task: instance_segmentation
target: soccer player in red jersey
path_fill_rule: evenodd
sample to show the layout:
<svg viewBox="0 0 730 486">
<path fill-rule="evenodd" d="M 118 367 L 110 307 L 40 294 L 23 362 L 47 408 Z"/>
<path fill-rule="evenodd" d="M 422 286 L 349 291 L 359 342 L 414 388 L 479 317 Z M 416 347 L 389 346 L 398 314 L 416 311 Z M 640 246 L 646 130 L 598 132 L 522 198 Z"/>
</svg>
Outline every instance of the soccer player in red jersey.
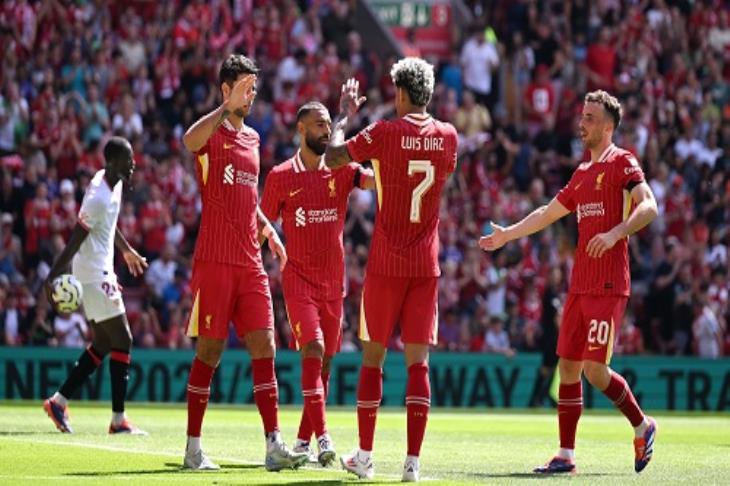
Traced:
<svg viewBox="0 0 730 486">
<path fill-rule="evenodd" d="M 275 231 L 258 206 L 259 135 L 244 123 L 256 94 L 255 84 L 258 70 L 254 63 L 243 55 L 232 54 L 223 63 L 219 72 L 219 81 L 224 101 L 220 106 L 194 123 L 184 135 L 183 141 L 187 149 L 196 154 L 196 166 L 202 201 L 201 222 L 194 255 L 191 285 L 194 301 L 186 332 L 188 336 L 197 337 L 196 354 L 190 372 L 187 391 L 188 413 L 187 443 L 184 466 L 193 469 L 220 469 L 202 451 L 200 441 L 202 422 L 209 397 L 212 378 L 220 360 L 231 321 L 251 356 L 254 398 L 263 422 L 267 449 L 265 466 L 269 470 L 298 467 L 307 460 L 307 455 L 291 452 L 282 441 L 278 424 L 278 388 L 274 366 L 275 349 L 273 311 L 267 276 L 263 267 L 259 243 L 260 234 L 267 238 L 272 252 L 280 258 L 282 268 L 286 263 L 286 253 Z"/>
<path fill-rule="evenodd" d="M 574 452 L 577 425 L 582 409 L 581 373 L 594 386 L 603 392 L 627 418 L 635 429 L 635 469 L 638 473 L 645 468 L 652 456 L 656 427 L 655 421 L 643 413 L 624 378 L 609 368 L 615 336 L 623 321 L 623 315 L 630 291 L 630 279 L 628 253 L 628 237 L 650 223 L 658 215 L 656 202 L 638 161 L 631 153 L 611 143 L 613 133 L 621 119 L 622 109 L 616 98 L 601 90 L 586 95 L 580 123 L 580 135 L 586 149 L 590 152 L 591 160 L 580 164 L 567 184 L 550 203 L 537 209 L 518 223 L 505 228 L 492 224 L 493 233 L 480 239 L 479 246 L 485 250 L 494 251 L 510 241 L 535 233 L 573 211 L 577 215 L 579 236 L 568 297 L 565 302 L 557 349 L 560 382 L 558 408 L 560 447 L 558 454 L 546 464 L 534 470 L 539 473 L 571 473 L 576 471 Z"/>
<path fill-rule="evenodd" d="M 282 219 L 287 242 L 288 263 L 283 273 L 283 288 L 287 311 L 296 349 L 301 349 L 302 359 L 301 381 L 304 405 L 295 451 L 311 454 L 309 443 L 313 432 L 316 436 L 319 452 L 316 460 L 325 467 L 335 460 L 334 447 L 326 429 L 325 404 L 329 378 L 330 361 L 340 347 L 344 286 L 344 258 L 343 233 L 349 195 L 353 188 L 374 189 L 374 180 L 372 172 L 355 163 L 348 164 L 336 170 L 331 170 L 324 164 L 323 156 L 331 134 L 331 120 L 327 108 L 319 102 L 308 102 L 297 111 L 297 128 L 301 145 L 295 156 L 275 167 L 266 178 L 261 207 L 265 215 L 272 221 Z"/>
<path fill-rule="evenodd" d="M 372 160 L 375 174 L 378 210 L 368 259 L 361 306 L 359 335 L 364 347 L 357 394 L 357 408 L 360 444 L 358 450 L 340 460 L 344 468 L 360 477 L 372 478 L 374 471 L 372 453 L 377 410 L 382 397 L 382 369 L 387 345 L 395 326 L 399 322 L 408 373 L 406 396 L 408 449 L 403 471 L 403 481 L 417 481 L 419 474 L 419 455 L 425 432 L 430 402 L 430 386 L 428 374 L 429 345 L 436 344 L 437 324 L 437 281 L 440 271 L 438 259 L 439 247 L 438 231 L 440 199 L 443 187 L 456 165 L 457 133 L 452 125 L 434 119 L 426 111 L 434 86 L 433 66 L 419 58 L 404 58 L 391 67 L 391 77 L 396 89 L 395 105 L 398 118 L 391 121 L 382 120 L 372 124 L 344 143 L 344 129 L 348 116 L 352 115 L 364 100 L 358 93 L 357 81 L 351 80 L 343 85 L 340 107 L 342 112 L 334 125 L 332 140 L 325 153 L 325 163 L 334 168 L 355 161 Z"/>
</svg>

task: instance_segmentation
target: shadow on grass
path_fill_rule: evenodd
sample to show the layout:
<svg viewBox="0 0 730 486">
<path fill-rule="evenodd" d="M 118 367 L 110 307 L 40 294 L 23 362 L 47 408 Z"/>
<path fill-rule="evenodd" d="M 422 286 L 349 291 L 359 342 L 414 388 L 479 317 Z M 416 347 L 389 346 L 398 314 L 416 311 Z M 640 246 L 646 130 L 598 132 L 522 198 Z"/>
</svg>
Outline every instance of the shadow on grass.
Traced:
<svg viewBox="0 0 730 486">
<path fill-rule="evenodd" d="M 40 435 L 45 435 L 50 434 L 56 432 L 42 431 L 0 431 L 0 436 L 17 436 Z"/>
<path fill-rule="evenodd" d="M 165 462 L 166 468 L 143 470 L 98 471 L 88 472 L 80 472 L 66 473 L 65 476 L 78 477 L 104 477 L 123 476 L 169 474 L 180 474 L 178 473 L 198 474 L 198 472 L 194 472 L 183 468 L 179 463 Z M 227 471 L 242 470 L 263 469 L 263 465 L 247 464 L 221 464 L 221 471 L 211 471 L 203 472 L 203 475 L 207 474 L 224 473 Z"/>
<path fill-rule="evenodd" d="M 526 472 L 520 472 L 516 473 L 493 474 L 487 473 L 467 473 L 466 476 L 483 479 L 498 479 L 502 478 L 507 479 L 525 479 L 544 480 L 566 478 L 575 478 L 602 477 L 621 476 L 624 474 L 594 473 L 560 474 L 542 474 Z"/>
<path fill-rule="evenodd" d="M 286 483 L 287 486 L 310 486 L 314 484 L 321 485 L 344 485 L 356 482 L 358 486 L 362 485 L 373 484 L 375 483 L 358 481 L 354 476 L 350 481 L 345 480 L 333 479 L 328 480 L 319 478 L 313 478 L 310 480 L 301 480 L 292 482 L 288 481 Z M 255 486 L 263 486 L 273 484 L 269 481 L 255 482 L 246 481 L 245 484 Z"/>
</svg>

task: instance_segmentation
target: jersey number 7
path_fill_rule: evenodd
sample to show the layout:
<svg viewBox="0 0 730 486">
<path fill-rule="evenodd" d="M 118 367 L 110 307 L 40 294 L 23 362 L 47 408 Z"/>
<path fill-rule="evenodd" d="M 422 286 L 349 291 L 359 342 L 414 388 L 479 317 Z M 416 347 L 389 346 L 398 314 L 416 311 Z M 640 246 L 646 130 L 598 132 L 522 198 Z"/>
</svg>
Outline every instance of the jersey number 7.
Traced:
<svg viewBox="0 0 730 486">
<path fill-rule="evenodd" d="M 410 160 L 408 166 L 408 176 L 421 173 L 425 174 L 424 179 L 414 188 L 411 199 L 410 212 L 410 222 L 415 223 L 419 223 L 421 218 L 421 207 L 422 199 L 426 193 L 431 187 L 435 180 L 435 172 L 430 160 Z"/>
</svg>

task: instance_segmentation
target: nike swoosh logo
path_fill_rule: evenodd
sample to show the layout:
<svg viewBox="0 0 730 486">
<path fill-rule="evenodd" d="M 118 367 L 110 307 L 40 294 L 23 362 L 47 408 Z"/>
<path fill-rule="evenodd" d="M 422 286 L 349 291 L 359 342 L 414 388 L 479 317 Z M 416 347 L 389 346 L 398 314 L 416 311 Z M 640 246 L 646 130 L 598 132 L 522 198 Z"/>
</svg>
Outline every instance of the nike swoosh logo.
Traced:
<svg viewBox="0 0 730 486">
<path fill-rule="evenodd" d="M 578 190 L 582 184 L 582 182 L 578 183 L 575 187 L 574 190 Z"/>
<path fill-rule="evenodd" d="M 229 149 L 234 147 L 236 145 L 234 144 L 230 144 L 224 143 L 223 147 L 225 148 L 223 149 Z"/>
<path fill-rule="evenodd" d="M 597 350 L 602 348 L 604 346 L 590 346 L 589 344 L 588 350 L 591 351 Z"/>
<path fill-rule="evenodd" d="M 294 191 L 290 191 L 289 193 L 289 197 L 293 197 L 297 195 L 297 194 L 303 190 L 303 188 L 300 188 Z"/>
</svg>

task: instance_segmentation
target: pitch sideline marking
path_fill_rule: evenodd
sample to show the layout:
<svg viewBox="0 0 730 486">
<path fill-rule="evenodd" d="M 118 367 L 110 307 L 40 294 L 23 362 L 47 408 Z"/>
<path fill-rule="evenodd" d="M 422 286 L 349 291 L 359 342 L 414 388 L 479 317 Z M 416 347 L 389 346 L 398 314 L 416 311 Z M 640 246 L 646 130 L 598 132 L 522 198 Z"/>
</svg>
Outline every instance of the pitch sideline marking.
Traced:
<svg viewBox="0 0 730 486">
<path fill-rule="evenodd" d="M 75 446 L 85 448 L 118 452 L 156 456 L 181 458 L 181 454 L 177 454 L 169 452 L 158 452 L 130 449 L 120 447 L 86 443 L 80 442 L 70 442 L 55 440 L 48 440 L 28 439 L 6 436 L 0 440 L 9 440 L 26 443 L 32 443 L 50 445 Z M 222 462 L 229 462 L 248 465 L 255 465 L 264 466 L 262 462 L 251 461 L 235 458 L 231 458 L 220 456 L 210 456 Z M 334 473 L 348 473 L 341 469 L 320 468 L 308 466 L 304 466 L 299 469 L 311 471 Z M 377 477 L 396 479 L 401 477 L 400 475 L 390 474 L 378 474 Z M 422 481 L 437 480 L 436 478 L 421 478 Z M 42 479 L 47 478 L 44 476 L 33 476 L 33 478 Z M 18 478 L 18 476 L 0 475 L 0 477 L 9 477 Z M 48 476 L 48 478 L 56 478 L 56 476 Z M 119 478 L 128 477 L 119 475 Z M 166 474 L 162 472 L 159 474 Z"/>
</svg>

